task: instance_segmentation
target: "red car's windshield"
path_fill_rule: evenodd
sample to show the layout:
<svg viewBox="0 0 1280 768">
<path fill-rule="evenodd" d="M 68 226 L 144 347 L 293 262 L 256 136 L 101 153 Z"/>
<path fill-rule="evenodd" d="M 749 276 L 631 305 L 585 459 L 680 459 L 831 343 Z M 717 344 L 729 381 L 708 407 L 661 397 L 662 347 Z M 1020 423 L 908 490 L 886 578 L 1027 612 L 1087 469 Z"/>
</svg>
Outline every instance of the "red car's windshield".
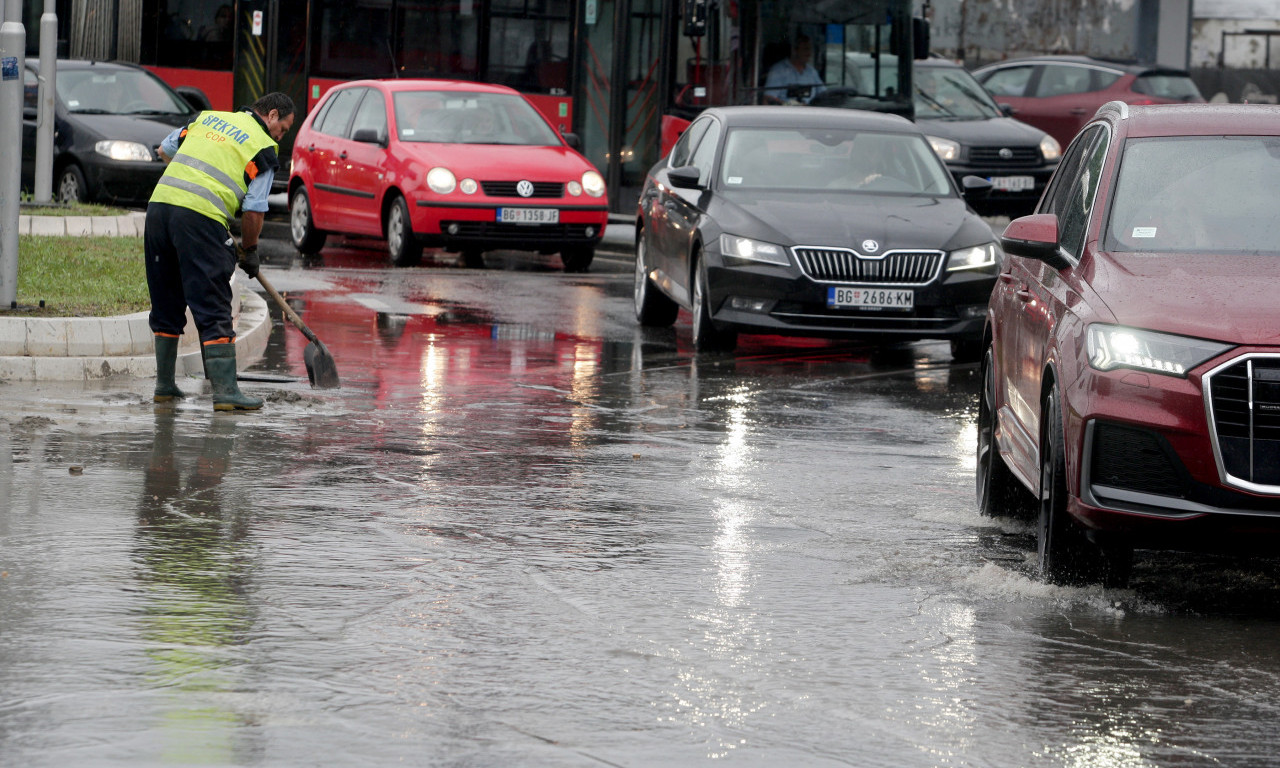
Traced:
<svg viewBox="0 0 1280 768">
<path fill-rule="evenodd" d="M 1280 253 L 1275 228 L 1275 201 L 1280 198 L 1280 137 L 1260 136 L 1210 137 L 1133 138 L 1126 143 L 1109 220 L 1106 248 L 1113 251 L 1164 252 Z"/>
<path fill-rule="evenodd" d="M 398 138 L 405 142 L 554 146 L 562 144 L 559 137 L 528 102 L 517 95 L 467 92 L 429 91 L 403 91 L 393 94 Z"/>
</svg>

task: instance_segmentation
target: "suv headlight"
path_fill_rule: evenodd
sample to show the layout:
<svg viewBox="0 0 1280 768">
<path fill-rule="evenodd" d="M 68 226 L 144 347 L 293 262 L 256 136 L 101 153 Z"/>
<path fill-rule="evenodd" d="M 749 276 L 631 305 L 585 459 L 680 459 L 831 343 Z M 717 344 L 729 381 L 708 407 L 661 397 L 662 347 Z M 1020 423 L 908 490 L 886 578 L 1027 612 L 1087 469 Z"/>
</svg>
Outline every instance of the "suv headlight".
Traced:
<svg viewBox="0 0 1280 768">
<path fill-rule="evenodd" d="M 925 136 L 939 158 L 945 162 L 958 160 L 960 155 L 961 146 L 958 142 L 934 136 Z"/>
<path fill-rule="evenodd" d="M 153 161 L 155 157 L 151 149 L 145 145 L 137 142 L 116 140 L 105 140 L 97 142 L 94 146 L 95 152 L 116 161 L 145 162 Z"/>
<path fill-rule="evenodd" d="M 986 244 L 960 249 L 950 252 L 947 263 L 947 271 L 977 270 L 988 269 L 994 270 L 1001 258 L 1001 251 L 995 243 Z"/>
<path fill-rule="evenodd" d="M 1097 370 L 1108 371 L 1120 368 L 1128 368 L 1184 378 L 1188 370 L 1230 349 L 1232 345 L 1151 331 L 1104 324 L 1091 324 L 1087 332 L 1087 350 L 1090 364 Z"/>
<path fill-rule="evenodd" d="M 778 245 L 727 234 L 722 234 L 720 238 L 720 244 L 722 255 L 729 258 L 768 263 L 786 266 L 790 264 L 785 249 Z"/>
<path fill-rule="evenodd" d="M 1040 142 L 1040 150 L 1044 159 L 1048 161 L 1058 160 L 1062 155 L 1061 147 L 1058 141 L 1051 136 L 1047 135 Z"/>
<path fill-rule="evenodd" d="M 431 190 L 438 194 L 447 194 L 451 192 L 455 189 L 457 184 L 455 175 L 449 170 L 443 167 L 434 167 L 428 173 L 426 179 L 428 185 Z"/>
</svg>

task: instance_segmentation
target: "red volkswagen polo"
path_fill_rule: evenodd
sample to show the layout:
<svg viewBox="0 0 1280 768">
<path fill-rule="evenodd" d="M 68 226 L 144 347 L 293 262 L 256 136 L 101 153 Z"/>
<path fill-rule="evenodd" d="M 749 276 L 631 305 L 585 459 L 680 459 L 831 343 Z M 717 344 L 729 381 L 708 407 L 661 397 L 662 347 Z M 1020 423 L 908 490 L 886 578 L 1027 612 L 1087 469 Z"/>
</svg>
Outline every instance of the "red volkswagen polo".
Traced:
<svg viewBox="0 0 1280 768">
<path fill-rule="evenodd" d="M 507 87 L 469 82 L 406 79 L 349 82 L 331 89 L 301 125 L 294 144 L 289 192 L 291 235 L 296 248 L 306 254 L 320 251 L 328 233 L 385 237 L 393 264 L 417 264 L 424 245 L 461 253 L 467 266 L 483 266 L 483 251 L 499 249 L 560 253 L 566 271 L 587 271 L 607 224 L 608 208 L 603 178 L 522 95 Z"/>
<path fill-rule="evenodd" d="M 1006 259 L 989 303 L 978 430 L 978 502 L 984 514 L 1016 512 L 1029 490 L 1038 501 L 1038 551 L 1041 574 L 1053 581 L 1125 583 L 1135 547 L 1196 548 L 1274 546 L 1280 527 L 1280 301 L 1280 108 L 1266 105 L 1198 105 L 1138 107 L 1109 102 L 1073 141 L 1033 215 L 1012 221 L 1002 238 Z"/>
</svg>

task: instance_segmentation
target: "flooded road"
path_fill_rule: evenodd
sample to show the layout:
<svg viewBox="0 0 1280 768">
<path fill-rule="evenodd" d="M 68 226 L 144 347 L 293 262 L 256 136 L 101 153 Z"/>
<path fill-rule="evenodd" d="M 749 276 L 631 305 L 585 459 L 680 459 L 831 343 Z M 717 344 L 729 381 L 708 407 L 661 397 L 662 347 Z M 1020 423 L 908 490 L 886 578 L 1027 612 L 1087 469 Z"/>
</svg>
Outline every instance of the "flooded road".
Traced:
<svg viewBox="0 0 1280 768">
<path fill-rule="evenodd" d="M 206 392 L 170 408 L 151 404 L 151 381 L 0 387 L 0 765 L 9 766 L 370 766 L 661 766 L 715 763 L 758 766 L 1261 766 L 1275 763 L 1280 693 L 1280 561 L 1139 554 L 1131 590 L 1052 588 L 1030 577 L 1035 535 L 1025 521 L 981 519 L 973 509 L 976 368 L 952 365 L 944 343 L 880 349 L 844 342 L 745 337 L 736 355 L 693 354 L 686 314 L 672 333 L 639 332 L 631 317 L 630 266 L 565 276 L 552 258 L 518 268 L 381 270 L 343 264 L 268 272 L 335 356 L 344 388 L 322 391 L 307 387 L 300 334 L 277 321 L 266 358 L 242 388 L 269 401 L 260 414 L 212 413 Z"/>
</svg>

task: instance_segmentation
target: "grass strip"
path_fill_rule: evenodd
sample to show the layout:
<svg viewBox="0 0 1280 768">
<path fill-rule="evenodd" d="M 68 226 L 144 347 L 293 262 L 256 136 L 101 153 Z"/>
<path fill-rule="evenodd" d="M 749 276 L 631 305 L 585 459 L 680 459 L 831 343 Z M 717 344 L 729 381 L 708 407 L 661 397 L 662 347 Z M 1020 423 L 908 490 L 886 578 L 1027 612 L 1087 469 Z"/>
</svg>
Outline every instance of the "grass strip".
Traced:
<svg viewBox="0 0 1280 768">
<path fill-rule="evenodd" d="M 142 237 L 61 237 L 19 236 L 17 299 L 18 308 L 0 307 L 0 315 L 17 316 L 112 316 L 129 314 L 149 309 L 150 302 L 147 288 Z M 42 300 L 45 308 L 37 308 Z"/>
</svg>

